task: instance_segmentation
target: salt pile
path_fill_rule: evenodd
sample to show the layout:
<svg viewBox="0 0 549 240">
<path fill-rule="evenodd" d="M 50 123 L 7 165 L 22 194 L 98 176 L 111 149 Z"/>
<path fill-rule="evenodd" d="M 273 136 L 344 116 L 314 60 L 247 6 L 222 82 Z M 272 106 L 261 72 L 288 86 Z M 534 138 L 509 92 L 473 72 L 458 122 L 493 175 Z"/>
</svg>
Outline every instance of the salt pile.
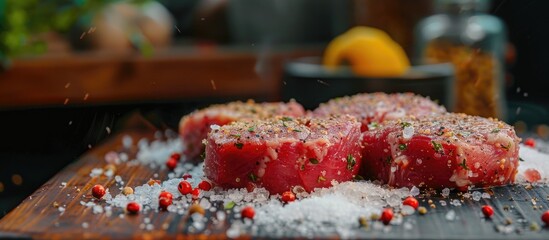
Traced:
<svg viewBox="0 0 549 240">
<path fill-rule="evenodd" d="M 527 182 L 527 174 L 529 169 L 536 170 L 539 174 L 541 178 L 541 183 L 549 184 L 549 154 L 541 152 L 534 148 L 526 146 L 521 143 L 520 148 L 519 155 L 522 160 L 519 164 L 518 173 L 516 178 L 518 182 L 522 183 Z"/>
</svg>

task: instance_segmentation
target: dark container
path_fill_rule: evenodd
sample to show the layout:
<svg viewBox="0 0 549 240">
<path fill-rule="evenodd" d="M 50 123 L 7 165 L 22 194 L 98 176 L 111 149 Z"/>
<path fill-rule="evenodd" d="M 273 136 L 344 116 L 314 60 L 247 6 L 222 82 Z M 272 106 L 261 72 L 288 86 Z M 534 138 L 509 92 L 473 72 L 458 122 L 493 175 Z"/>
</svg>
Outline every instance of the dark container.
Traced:
<svg viewBox="0 0 549 240">
<path fill-rule="evenodd" d="M 307 109 L 315 109 L 320 103 L 325 102 L 333 98 L 360 93 L 371 92 L 384 92 L 388 93 L 411 92 L 428 97 L 438 102 L 448 108 L 453 105 L 453 97 L 451 89 L 453 76 L 453 66 L 450 64 L 436 64 L 430 65 L 414 66 L 404 75 L 399 77 L 375 78 L 364 77 L 355 75 L 349 68 L 342 67 L 335 71 L 331 71 L 324 68 L 320 63 L 320 58 L 311 57 L 307 58 L 303 58 L 287 63 L 284 70 L 284 78 L 281 91 L 282 99 L 286 101 L 293 98 L 300 103 Z"/>
</svg>

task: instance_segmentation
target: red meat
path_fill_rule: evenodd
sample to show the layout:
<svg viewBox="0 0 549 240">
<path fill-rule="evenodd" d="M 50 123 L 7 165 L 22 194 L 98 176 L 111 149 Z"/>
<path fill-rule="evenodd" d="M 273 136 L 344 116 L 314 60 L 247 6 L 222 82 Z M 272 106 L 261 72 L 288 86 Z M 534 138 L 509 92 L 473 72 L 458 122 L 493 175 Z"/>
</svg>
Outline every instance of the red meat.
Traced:
<svg viewBox="0 0 549 240">
<path fill-rule="evenodd" d="M 445 108 L 439 105 L 427 98 L 411 93 L 403 93 L 389 94 L 379 92 L 375 93 L 367 93 L 333 99 L 320 105 L 313 113 L 314 116 L 325 116 L 343 114 L 349 114 L 358 118 L 362 123 L 362 131 L 368 130 L 372 125 L 374 126 L 387 120 L 394 120 L 409 116 L 421 117 L 426 116 L 440 114 L 446 112 Z"/>
<path fill-rule="evenodd" d="M 315 188 L 330 187 L 333 181 L 341 182 L 351 180 L 359 170 L 361 156 L 360 136 L 360 124 L 353 116 L 345 115 L 344 116 L 313 119 L 305 118 L 276 117 L 265 120 L 237 121 L 219 128 L 215 127 L 208 135 L 206 147 L 206 154 L 204 170 L 205 176 L 217 186 L 225 188 L 243 188 L 250 184 L 265 188 L 272 194 L 281 193 L 301 186 L 307 191 L 311 191 Z"/>
<path fill-rule="evenodd" d="M 207 135 L 210 130 L 210 126 L 215 124 L 221 126 L 237 120 L 246 119 L 262 119 L 272 117 L 279 115 L 294 116 L 303 116 L 305 113 L 303 108 L 299 103 L 292 101 L 285 103 L 280 102 L 272 103 L 257 103 L 250 100 L 246 102 L 232 102 L 227 104 L 213 105 L 204 109 L 196 111 L 182 118 L 179 125 L 179 129 L 180 137 L 185 145 L 184 154 L 188 159 L 196 159 L 203 151 L 204 147 L 202 141 Z"/>
<path fill-rule="evenodd" d="M 516 135 L 512 127 L 498 120 L 452 113 L 448 113 L 437 116 L 430 116 L 419 119 L 411 118 L 386 122 L 376 129 L 364 132 L 363 141 L 363 159 L 361 173 L 368 178 L 380 180 L 384 183 L 397 187 L 409 187 L 414 186 L 437 189 L 446 188 L 457 188 L 464 191 L 468 186 L 482 187 L 487 186 L 503 185 L 514 182 L 518 166 L 519 139 Z"/>
</svg>

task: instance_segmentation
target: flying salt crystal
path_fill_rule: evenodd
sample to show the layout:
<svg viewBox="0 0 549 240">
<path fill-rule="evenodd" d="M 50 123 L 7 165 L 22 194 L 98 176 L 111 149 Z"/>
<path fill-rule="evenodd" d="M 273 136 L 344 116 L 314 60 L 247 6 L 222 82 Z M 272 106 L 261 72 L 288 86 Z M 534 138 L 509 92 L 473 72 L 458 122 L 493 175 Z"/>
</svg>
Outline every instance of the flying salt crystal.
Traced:
<svg viewBox="0 0 549 240">
<path fill-rule="evenodd" d="M 403 137 L 404 139 L 408 139 L 412 138 L 412 137 L 414 133 L 414 127 L 412 126 L 406 126 L 405 128 L 404 126 L 403 133 Z"/>
<path fill-rule="evenodd" d="M 146 217 L 143 219 L 143 222 L 147 224 L 151 222 L 150 218 Z"/>
<path fill-rule="evenodd" d="M 220 128 L 220 126 L 215 124 L 211 125 L 210 124 L 210 128 L 213 130 L 219 130 Z"/>
<path fill-rule="evenodd" d="M 490 199 L 491 198 L 490 194 L 486 193 L 482 193 L 481 197 L 484 199 Z"/>
<path fill-rule="evenodd" d="M 121 176 L 120 175 L 116 175 L 114 179 L 116 180 L 114 181 L 118 183 L 123 181 Z"/>
<path fill-rule="evenodd" d="M 90 225 L 86 222 L 83 222 L 82 224 L 82 228 L 87 229 L 89 226 Z"/>
<path fill-rule="evenodd" d="M 456 214 L 454 210 L 451 210 L 447 212 L 445 216 L 445 219 L 449 221 L 454 221 L 456 217 Z"/>
<path fill-rule="evenodd" d="M 457 206 L 461 206 L 462 205 L 460 201 L 456 199 L 455 198 L 452 202 L 452 205 Z"/>
<path fill-rule="evenodd" d="M 410 195 L 415 197 L 416 196 L 420 194 L 420 189 L 415 186 L 414 185 L 410 191 Z"/>
<path fill-rule="evenodd" d="M 65 182 L 61 182 L 61 186 L 64 187 L 68 186 L 67 185 L 67 183 Z"/>
<path fill-rule="evenodd" d="M 65 208 L 60 206 L 59 208 L 58 206 L 58 211 L 62 213 L 65 212 L 66 209 Z"/>
<path fill-rule="evenodd" d="M 111 130 L 107 125 L 106 130 L 107 134 L 110 134 L 111 132 Z"/>
</svg>

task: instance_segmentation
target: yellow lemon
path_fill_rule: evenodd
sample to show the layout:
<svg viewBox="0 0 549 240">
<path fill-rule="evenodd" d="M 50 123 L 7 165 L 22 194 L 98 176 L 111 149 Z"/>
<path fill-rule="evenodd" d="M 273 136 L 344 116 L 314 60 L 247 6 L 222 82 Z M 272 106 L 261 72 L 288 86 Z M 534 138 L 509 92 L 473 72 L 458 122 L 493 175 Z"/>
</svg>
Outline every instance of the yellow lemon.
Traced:
<svg viewBox="0 0 549 240">
<path fill-rule="evenodd" d="M 330 69 L 336 69 L 343 61 L 347 61 L 355 74 L 364 76 L 383 77 L 398 76 L 404 74 L 411 65 L 402 47 L 395 42 L 384 32 L 378 29 L 367 27 L 355 27 L 331 41 L 325 52 L 323 62 L 326 67 Z"/>
</svg>

